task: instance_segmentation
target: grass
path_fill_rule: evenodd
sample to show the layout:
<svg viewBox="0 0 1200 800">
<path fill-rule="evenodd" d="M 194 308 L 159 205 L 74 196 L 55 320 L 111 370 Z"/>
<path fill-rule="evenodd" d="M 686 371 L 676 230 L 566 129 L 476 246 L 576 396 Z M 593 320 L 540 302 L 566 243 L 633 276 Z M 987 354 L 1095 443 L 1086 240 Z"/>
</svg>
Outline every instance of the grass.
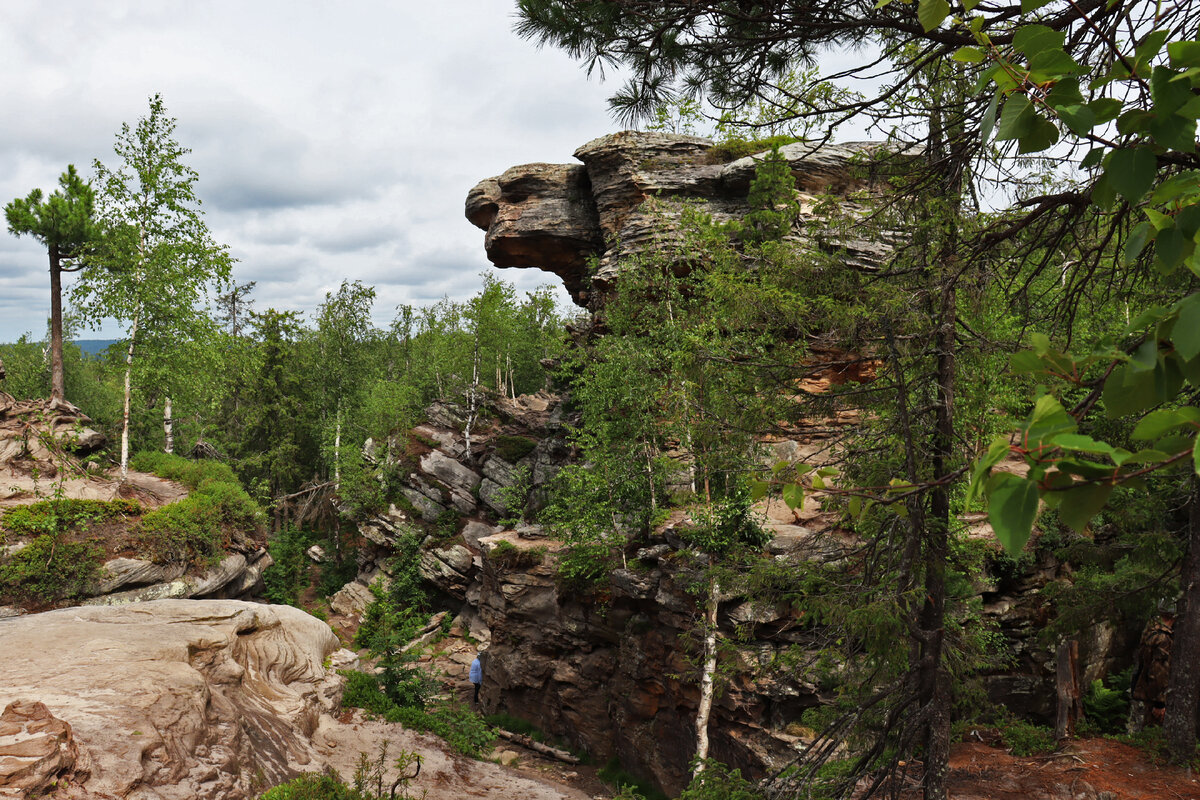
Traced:
<svg viewBox="0 0 1200 800">
<path fill-rule="evenodd" d="M 345 706 L 361 708 L 373 715 L 413 730 L 427 731 L 440 737 L 459 753 L 474 758 L 481 758 L 495 740 L 492 730 L 480 715 L 460 704 L 447 702 L 435 704 L 427 708 L 397 704 L 382 690 L 377 676 L 367 673 L 350 671 L 343 673 L 347 679 L 342 701 Z"/>
<path fill-rule="evenodd" d="M 158 563 L 213 564 L 227 549 L 233 531 L 259 531 L 265 519 L 262 510 L 244 490 L 231 469 L 223 463 L 203 460 L 193 461 L 174 455 L 156 452 L 145 452 L 135 455 L 131 462 L 133 469 L 152 473 L 187 485 L 191 491 L 184 499 L 147 513 L 141 519 L 138 536 L 147 553 Z"/>
</svg>

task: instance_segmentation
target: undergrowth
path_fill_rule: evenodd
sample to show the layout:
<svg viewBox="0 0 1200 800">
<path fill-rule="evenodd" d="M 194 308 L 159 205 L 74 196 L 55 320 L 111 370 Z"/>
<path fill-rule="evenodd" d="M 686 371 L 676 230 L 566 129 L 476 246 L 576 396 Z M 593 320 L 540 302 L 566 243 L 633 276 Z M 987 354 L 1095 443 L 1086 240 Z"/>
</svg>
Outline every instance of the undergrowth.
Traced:
<svg viewBox="0 0 1200 800">
<path fill-rule="evenodd" d="M 138 536 L 146 552 L 158 563 L 214 564 L 229 546 L 233 532 L 258 531 L 265 519 L 262 510 L 241 486 L 232 470 L 223 463 L 204 460 L 192 461 L 179 456 L 157 452 L 143 452 L 135 455 L 131 461 L 132 468 L 182 483 L 192 491 L 185 498 L 145 514 L 139 526 Z"/>
</svg>

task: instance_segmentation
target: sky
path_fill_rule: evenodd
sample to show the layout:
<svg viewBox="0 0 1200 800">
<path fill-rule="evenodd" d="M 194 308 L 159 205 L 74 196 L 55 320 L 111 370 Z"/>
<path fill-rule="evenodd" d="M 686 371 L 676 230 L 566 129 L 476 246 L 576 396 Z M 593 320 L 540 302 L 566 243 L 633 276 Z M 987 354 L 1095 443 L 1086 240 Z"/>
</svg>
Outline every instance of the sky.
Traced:
<svg viewBox="0 0 1200 800">
<path fill-rule="evenodd" d="M 463 217 L 465 195 L 474 184 L 515 165 L 534 162 L 571 163 L 574 149 L 617 128 L 605 105 L 617 82 L 602 83 L 557 49 L 540 49 L 512 33 L 514 4 L 505 0 L 350 0 L 54 0 L 1 0 L 0 9 L 0 121 L 0 205 L 37 187 L 50 192 L 69 163 L 90 177 L 94 158 L 116 168 L 113 144 L 121 125 L 147 115 L 149 96 L 161 92 L 168 113 L 177 119 L 176 139 L 192 151 L 185 162 L 200 174 L 196 188 L 210 231 L 235 256 L 234 279 L 255 282 L 255 309 L 301 310 L 311 321 L 314 309 L 344 280 L 359 280 L 376 288 L 375 323 L 386 327 L 399 303 L 429 304 L 444 296 L 464 300 L 479 289 L 485 269 L 526 291 L 558 279 L 538 270 L 496 270 L 486 262 L 482 233 Z M 44 335 L 49 311 L 48 263 L 44 248 L 33 239 L 0 233 L 0 342 Z M 123 328 L 110 322 L 77 338 L 118 338 Z"/>
</svg>

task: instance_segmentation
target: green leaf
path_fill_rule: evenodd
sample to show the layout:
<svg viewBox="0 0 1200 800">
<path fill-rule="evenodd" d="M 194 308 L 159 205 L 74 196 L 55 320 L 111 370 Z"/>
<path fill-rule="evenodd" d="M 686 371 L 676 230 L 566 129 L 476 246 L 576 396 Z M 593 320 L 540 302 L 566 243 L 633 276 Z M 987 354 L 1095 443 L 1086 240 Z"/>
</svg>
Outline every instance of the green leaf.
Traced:
<svg viewBox="0 0 1200 800">
<path fill-rule="evenodd" d="M 919 0 L 918 9 L 918 18 L 926 32 L 934 30 L 949 16 L 950 6 L 947 0 Z"/>
<path fill-rule="evenodd" d="M 1177 69 L 1200 67 L 1200 41 L 1176 41 L 1168 44 L 1167 49 L 1170 61 L 1170 66 Z"/>
<path fill-rule="evenodd" d="M 1088 103 L 1089 109 L 1093 112 L 1097 126 L 1111 121 L 1117 118 L 1123 109 L 1123 102 L 1115 98 L 1099 98 Z"/>
<path fill-rule="evenodd" d="M 1154 411 L 1142 418 L 1131 433 L 1131 438 L 1135 440 L 1152 440 L 1157 439 L 1166 433 L 1183 425 L 1200 421 L 1200 410 L 1192 408 L 1183 408 L 1179 409 L 1160 409 Z"/>
<path fill-rule="evenodd" d="M 1056 51 L 1061 52 L 1065 37 L 1065 33 L 1040 24 L 1025 25 L 1018 29 L 1013 38 L 1013 47 L 1027 56 L 1031 60 L 1043 53 Z"/>
<path fill-rule="evenodd" d="M 782 496 L 784 501 L 790 508 L 794 510 L 802 508 L 804 499 L 804 487 L 799 484 L 785 484 L 782 489 Z"/>
<path fill-rule="evenodd" d="M 1158 350 L 1157 341 L 1152 337 L 1142 342 L 1130 357 L 1130 368 L 1135 372 L 1139 372 L 1153 370 L 1158 362 Z"/>
<path fill-rule="evenodd" d="M 1069 75 L 1078 74 L 1084 70 L 1070 55 L 1060 49 L 1047 49 L 1031 57 L 1029 65 L 1030 71 L 1039 83 L 1049 79 L 1055 79 Z"/>
<path fill-rule="evenodd" d="M 1197 446 L 1198 439 L 1193 439 L 1192 447 L 1193 463 L 1193 471 L 1198 475 L 1200 475 L 1200 447 Z"/>
<path fill-rule="evenodd" d="M 1029 132 L 1020 137 L 1018 151 L 1023 154 L 1039 152 L 1048 148 L 1057 142 L 1059 138 L 1058 128 L 1050 121 L 1040 116 L 1035 114 Z"/>
<path fill-rule="evenodd" d="M 750 480 L 750 497 L 752 502 L 756 502 L 767 495 L 769 488 L 769 483 L 762 481 Z"/>
<path fill-rule="evenodd" d="M 1169 35 L 1170 31 L 1163 29 L 1153 31 L 1145 36 L 1141 43 L 1137 47 L 1135 53 L 1135 60 L 1138 62 L 1147 62 L 1160 52 Z"/>
<path fill-rule="evenodd" d="M 981 134 L 982 142 L 986 144 L 989 140 L 994 130 L 1000 97 L 998 93 L 993 95 L 981 122 Z"/>
<path fill-rule="evenodd" d="M 856 495 L 851 497 L 848 502 L 848 512 L 852 517 L 857 518 L 861 517 L 862 507 L 862 498 Z"/>
<path fill-rule="evenodd" d="M 1021 9 L 1023 13 L 1029 13 L 1037 10 L 1048 4 L 1052 0 L 1021 0 Z"/>
<path fill-rule="evenodd" d="M 1190 254 L 1189 242 L 1175 226 L 1160 232 L 1155 240 L 1156 263 L 1155 267 L 1162 275 L 1170 275 L 1179 267 L 1186 255 Z"/>
<path fill-rule="evenodd" d="M 1191 295 L 1181 302 L 1178 319 L 1172 331 L 1172 342 L 1177 353 L 1186 361 L 1190 361 L 1200 355 L 1200 292 Z"/>
<path fill-rule="evenodd" d="M 969 507 L 977 495 L 983 481 L 989 470 L 1005 458 L 1011 450 L 1011 446 L 1007 437 L 1001 436 L 994 438 L 985 454 L 976 462 L 963 506 Z"/>
<path fill-rule="evenodd" d="M 1076 104 L 1063 106 L 1057 109 L 1058 115 L 1072 132 L 1080 136 L 1086 136 L 1095 125 L 1095 115 L 1087 105 Z"/>
<path fill-rule="evenodd" d="M 1153 152 L 1147 148 L 1115 150 L 1109 157 L 1105 173 L 1113 188 L 1131 203 L 1136 203 L 1153 185 L 1157 172 L 1157 160 Z"/>
<path fill-rule="evenodd" d="M 1095 147 L 1088 152 L 1080 162 L 1080 167 L 1084 169 L 1089 169 L 1099 165 L 1102 161 L 1106 151 L 1101 147 Z"/>
<path fill-rule="evenodd" d="M 952 56 L 952 60 L 964 63 L 982 63 L 988 59 L 984 51 L 977 47 L 971 46 L 963 46 L 956 51 Z"/>
<path fill-rule="evenodd" d="M 1033 482 L 1009 473 L 995 473 L 988 484 L 988 518 L 998 539 L 1011 557 L 1018 557 L 1030 537 L 1038 506 L 1038 489 Z"/>
<path fill-rule="evenodd" d="M 1086 528 L 1087 524 L 1106 503 L 1114 488 L 1111 484 L 1084 483 L 1066 491 L 1058 509 L 1060 520 L 1077 532 L 1081 532 Z"/>
<path fill-rule="evenodd" d="M 1028 98 L 1022 94 L 1017 94 L 1009 97 L 1005 102 L 996 139 L 1002 141 L 1018 139 L 1028 133 L 1032 128 L 1037 117 Z"/>
<path fill-rule="evenodd" d="M 1050 443 L 1063 449 L 1078 452 L 1112 455 L 1115 451 L 1112 445 L 1098 441 L 1086 435 L 1071 433 L 1069 434 L 1060 434 L 1052 438 Z"/>
<path fill-rule="evenodd" d="M 1123 260 L 1126 265 L 1130 265 L 1136 262 L 1155 229 L 1150 222 L 1143 221 L 1134 228 L 1126 242 L 1123 253 Z"/>
<path fill-rule="evenodd" d="M 1105 383 L 1102 393 L 1102 399 L 1105 405 L 1106 414 L 1110 419 L 1141 412 L 1157 404 L 1159 400 L 1153 371 L 1134 373 L 1125 365 L 1120 365 L 1114 369 Z"/>
<path fill-rule="evenodd" d="M 1031 351 L 1019 351 L 1010 355 L 1010 367 L 1013 372 L 1020 373 L 1039 372 L 1045 370 L 1045 365 L 1041 357 Z"/>
</svg>

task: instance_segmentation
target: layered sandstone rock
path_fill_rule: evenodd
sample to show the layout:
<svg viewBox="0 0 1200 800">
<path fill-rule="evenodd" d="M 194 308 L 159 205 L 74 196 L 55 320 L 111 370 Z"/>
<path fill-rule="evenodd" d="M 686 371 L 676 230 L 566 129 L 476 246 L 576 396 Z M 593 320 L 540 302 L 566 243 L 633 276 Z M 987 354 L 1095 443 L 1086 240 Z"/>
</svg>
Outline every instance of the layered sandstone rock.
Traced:
<svg viewBox="0 0 1200 800">
<path fill-rule="evenodd" d="M 113 608 L 81 607 L 0 620 L 0 704 L 24 719 L 42 719 L 42 743 L 22 755 L 0 757 L 0 780 L 15 781 L 30 794 L 58 779 L 99 797 L 232 799 L 255 797 L 255 787 L 282 781 L 305 769 L 321 768 L 321 761 L 310 738 L 322 710 L 322 687 L 333 678 L 322 665 L 340 646 L 327 625 L 295 608 L 230 601 L 163 600 Z M 12 750 L 4 741 L 15 723 L 0 719 L 0 755 Z M 45 759 L 57 753 L 57 766 Z"/>
<path fill-rule="evenodd" d="M 498 177 L 482 181 L 467 194 L 466 217 L 486 232 L 485 249 L 492 263 L 501 267 L 533 267 L 558 274 L 575 301 L 596 311 L 619 272 L 622 260 L 651 246 L 660 246 L 673 240 L 671 226 L 661 222 L 678 217 L 683 204 L 698 202 L 718 222 L 742 217 L 748 212 L 747 195 L 761 153 L 728 163 L 713 163 L 711 140 L 663 133 L 626 131 L 594 139 L 573 153 L 582 165 L 531 164 L 514 167 Z M 885 192 L 890 155 L 877 143 L 822 144 L 797 143 L 780 148 L 796 176 L 802 214 L 793 233 L 796 239 L 842 255 L 846 264 L 874 270 L 889 251 L 888 236 L 867 241 L 840 232 L 809 236 L 808 228 L 822 229 L 822 216 L 815 209 L 819 195 L 837 196 L 839 212 L 851 218 L 867 212 L 858 195 Z"/>
</svg>

